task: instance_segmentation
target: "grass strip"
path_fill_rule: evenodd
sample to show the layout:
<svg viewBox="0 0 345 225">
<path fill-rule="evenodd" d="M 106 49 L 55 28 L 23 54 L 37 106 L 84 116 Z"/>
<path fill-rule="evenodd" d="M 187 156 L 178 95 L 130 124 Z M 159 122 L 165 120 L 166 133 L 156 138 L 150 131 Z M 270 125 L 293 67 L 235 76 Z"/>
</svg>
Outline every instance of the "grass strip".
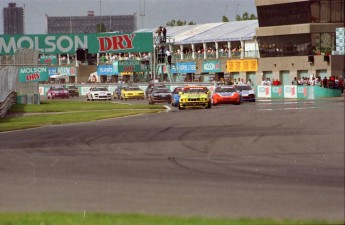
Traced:
<svg viewBox="0 0 345 225">
<path fill-rule="evenodd" d="M 9 109 L 9 113 L 34 113 L 41 112 L 39 113 L 48 112 L 60 112 L 81 111 L 95 110 L 118 109 L 165 109 L 163 105 L 159 105 L 137 104 L 132 104 L 128 101 L 123 103 L 107 102 L 82 102 L 74 101 L 52 100 L 48 100 L 46 101 L 42 101 L 41 104 L 33 105 L 35 104 L 16 104 Z"/>
<path fill-rule="evenodd" d="M 159 112 L 166 109 L 163 105 L 133 104 L 128 103 L 100 102 L 89 102 L 54 100 L 49 100 L 47 101 L 42 101 L 41 104 L 36 105 L 30 104 L 15 104 L 9 111 L 7 117 L 0 119 L 0 132 L 40 127 L 49 125 L 58 124 L 72 123 L 93 121 L 112 118 L 134 115 L 146 113 L 152 113 Z"/>
<path fill-rule="evenodd" d="M 152 107 L 145 105 L 125 105 L 115 104 L 108 102 L 101 103 L 75 102 L 50 102 L 40 105 L 25 105 L 17 104 L 12 107 L 10 113 L 24 113 L 20 116 L 8 117 L 0 119 L 0 132 L 24 129 L 46 126 L 56 124 L 75 123 L 92 121 L 127 116 L 148 113 L 154 113 L 159 112 L 166 108 L 161 105 L 157 105 L 156 107 Z M 24 116 L 27 113 L 31 114 Z"/>
<path fill-rule="evenodd" d="M 326 224 L 332 225 L 341 224 L 343 223 L 333 223 L 325 221 L 280 220 L 264 219 L 225 219 L 192 217 L 188 218 L 184 217 L 156 216 L 131 214 L 113 215 L 108 214 L 82 213 L 78 214 L 64 213 L 0 213 L 0 224 L 3 225 L 328 225 Z"/>
<path fill-rule="evenodd" d="M 17 130 L 22 129 L 34 128 L 56 124 L 61 124 L 72 123 L 93 121 L 112 118 L 141 114 L 146 113 L 154 113 L 162 110 L 151 110 L 139 109 L 137 110 L 103 110 L 99 111 L 77 112 L 67 112 L 59 114 L 54 114 L 52 113 L 35 115 L 19 117 L 12 117 L 0 119 L 0 132 Z"/>
</svg>

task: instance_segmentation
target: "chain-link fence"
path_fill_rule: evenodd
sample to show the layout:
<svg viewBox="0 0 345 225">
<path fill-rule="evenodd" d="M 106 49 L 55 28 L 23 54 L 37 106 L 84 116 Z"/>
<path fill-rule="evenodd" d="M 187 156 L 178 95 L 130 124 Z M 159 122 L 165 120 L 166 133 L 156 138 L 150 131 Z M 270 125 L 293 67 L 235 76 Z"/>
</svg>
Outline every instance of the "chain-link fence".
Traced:
<svg viewBox="0 0 345 225">
<path fill-rule="evenodd" d="M 4 101 L 4 100 L 7 96 L 9 94 L 13 91 L 16 92 L 17 90 L 16 86 L 17 80 L 17 76 L 13 75 L 16 74 L 17 74 L 18 69 L 16 67 L 10 66 L 6 66 L 8 67 L 1 67 L 0 70 L 0 102 Z"/>
<path fill-rule="evenodd" d="M 34 101 L 27 100 L 39 96 L 39 86 L 38 82 L 29 82 L 23 83 L 19 82 L 18 69 L 22 66 L 34 66 L 38 64 L 38 59 L 39 51 L 30 49 L 18 49 L 14 57 L 9 58 L 7 57 L 1 57 L 0 74 L 0 101 L 1 115 L 3 116 L 5 112 L 12 104 L 16 103 L 16 100 L 12 100 L 14 92 L 19 98 L 22 96 L 24 100 L 19 102 L 24 103 L 34 103 Z M 6 65 L 1 63 L 6 62 Z"/>
<path fill-rule="evenodd" d="M 39 94 L 39 86 L 38 82 L 25 82 L 23 83 L 19 82 L 18 72 L 18 68 L 22 66 L 38 65 L 38 60 L 39 52 L 38 50 L 28 49 L 18 49 L 15 55 L 15 64 L 17 69 L 15 74 L 13 75 L 17 77 L 16 87 L 16 91 L 18 96 L 24 95 L 28 96 L 32 96 L 36 94 Z"/>
</svg>

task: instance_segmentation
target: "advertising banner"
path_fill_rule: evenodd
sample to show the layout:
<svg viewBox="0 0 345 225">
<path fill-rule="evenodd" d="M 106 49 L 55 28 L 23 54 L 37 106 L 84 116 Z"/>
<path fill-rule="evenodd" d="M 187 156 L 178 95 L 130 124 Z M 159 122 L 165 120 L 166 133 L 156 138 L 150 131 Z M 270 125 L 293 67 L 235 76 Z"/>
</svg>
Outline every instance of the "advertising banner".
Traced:
<svg viewBox="0 0 345 225">
<path fill-rule="evenodd" d="M 63 76 L 74 76 L 78 75 L 76 73 L 76 68 L 74 67 L 57 67 L 57 74 Z"/>
<path fill-rule="evenodd" d="M 284 88 L 284 97 L 287 98 L 297 98 L 297 85 L 285 85 Z"/>
<path fill-rule="evenodd" d="M 219 60 L 207 60 L 202 62 L 202 72 L 207 72 L 212 73 L 221 72 L 221 65 Z"/>
<path fill-rule="evenodd" d="M 148 70 L 147 66 L 144 62 L 137 60 L 121 60 L 123 61 L 118 61 L 118 71 L 121 72 L 143 72 Z"/>
<path fill-rule="evenodd" d="M 284 91 L 283 86 L 271 86 L 271 97 L 274 98 L 284 98 Z"/>
<path fill-rule="evenodd" d="M 263 86 L 259 85 L 261 86 L 257 86 L 257 97 L 267 98 L 271 98 L 271 86 Z"/>
<path fill-rule="evenodd" d="M 175 65 L 171 65 L 171 73 L 176 74 L 177 74 L 177 70 Z"/>
<path fill-rule="evenodd" d="M 20 82 L 33 82 L 46 81 L 49 79 L 48 68 L 46 67 L 20 67 L 18 71 L 19 79 Z"/>
<path fill-rule="evenodd" d="M 243 59 L 241 60 L 227 60 L 226 72 L 256 72 L 258 69 L 258 64 L 257 59 Z"/>
<path fill-rule="evenodd" d="M 176 62 L 177 72 L 178 73 L 183 73 L 181 74 L 191 73 L 195 73 L 196 71 L 196 63 L 194 62 L 178 62 L 177 64 Z M 171 71 L 174 73 L 176 73 L 173 70 Z"/>
<path fill-rule="evenodd" d="M 114 72 L 114 67 L 111 63 L 110 65 L 98 65 L 97 68 L 97 74 L 102 75 L 108 75 L 108 76 L 112 75 L 116 75 L 115 70 Z"/>
<path fill-rule="evenodd" d="M 297 98 L 304 99 L 302 98 L 307 98 L 308 94 L 308 86 L 297 86 Z"/>
<path fill-rule="evenodd" d="M 57 56 L 55 55 L 41 55 L 39 60 L 40 64 L 57 64 Z"/>
<path fill-rule="evenodd" d="M 25 35 L 0 35 L 0 55 L 14 55 L 18 48 L 38 49 L 41 54 L 75 54 L 78 48 L 87 49 L 89 53 L 109 53 L 132 52 L 153 52 L 153 36 L 152 32 L 147 32 L 143 33 L 105 33 L 83 34 L 47 34 Z"/>
<path fill-rule="evenodd" d="M 113 70 L 114 74 L 118 75 L 119 74 L 118 67 L 118 61 L 114 61 L 113 64 Z"/>
<path fill-rule="evenodd" d="M 57 75 L 57 68 L 55 67 L 48 67 L 48 73 L 49 77 L 56 75 Z"/>
</svg>

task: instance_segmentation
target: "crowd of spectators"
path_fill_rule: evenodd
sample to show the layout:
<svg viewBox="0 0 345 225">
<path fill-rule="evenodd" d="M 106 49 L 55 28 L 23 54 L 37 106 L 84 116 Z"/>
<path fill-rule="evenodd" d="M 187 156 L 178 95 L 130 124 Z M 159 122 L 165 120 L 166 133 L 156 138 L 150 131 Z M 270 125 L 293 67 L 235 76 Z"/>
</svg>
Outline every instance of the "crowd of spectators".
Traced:
<svg viewBox="0 0 345 225">
<path fill-rule="evenodd" d="M 298 79 L 297 80 L 296 76 L 292 82 L 293 85 L 297 85 L 314 86 L 318 86 L 326 88 L 335 89 L 344 89 L 344 79 L 343 79 L 338 76 L 331 75 L 333 76 L 326 77 L 326 75 L 323 79 L 319 76 L 314 77 L 313 75 L 310 79 L 310 77 L 302 77 Z"/>
<path fill-rule="evenodd" d="M 219 57 L 228 57 L 229 53 L 229 51 L 231 51 L 231 56 L 237 57 L 241 56 L 242 48 L 238 46 L 234 47 L 230 50 L 227 46 L 224 46 L 218 49 L 218 53 Z M 194 55 L 195 53 L 196 58 L 204 58 L 205 50 L 206 52 L 207 59 L 208 58 L 215 58 L 217 49 L 214 47 L 208 47 L 206 50 L 202 47 L 197 47 L 195 50 Z M 184 48 L 183 50 L 183 54 L 185 58 L 191 58 L 193 53 L 192 48 Z M 176 49 L 178 50 L 173 51 L 173 55 L 177 58 L 180 58 L 181 54 L 181 50 L 180 49 Z"/>
<path fill-rule="evenodd" d="M 100 57 L 100 62 L 107 63 L 111 63 L 115 61 L 122 60 L 148 60 L 151 58 L 151 54 L 145 52 L 143 53 L 113 53 L 115 54 L 110 53 L 102 54 Z"/>
</svg>

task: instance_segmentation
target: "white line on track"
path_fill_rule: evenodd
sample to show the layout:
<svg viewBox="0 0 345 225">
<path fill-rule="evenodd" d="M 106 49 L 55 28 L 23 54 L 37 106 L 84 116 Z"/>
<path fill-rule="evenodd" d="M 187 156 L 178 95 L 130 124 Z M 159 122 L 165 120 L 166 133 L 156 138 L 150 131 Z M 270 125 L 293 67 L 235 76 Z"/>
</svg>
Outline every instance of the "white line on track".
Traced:
<svg viewBox="0 0 345 225">
<path fill-rule="evenodd" d="M 263 109 L 259 109 L 257 110 L 266 111 L 281 110 L 300 110 L 309 109 L 313 109 L 324 108 L 322 107 L 298 107 L 294 108 L 275 108 Z"/>
</svg>

